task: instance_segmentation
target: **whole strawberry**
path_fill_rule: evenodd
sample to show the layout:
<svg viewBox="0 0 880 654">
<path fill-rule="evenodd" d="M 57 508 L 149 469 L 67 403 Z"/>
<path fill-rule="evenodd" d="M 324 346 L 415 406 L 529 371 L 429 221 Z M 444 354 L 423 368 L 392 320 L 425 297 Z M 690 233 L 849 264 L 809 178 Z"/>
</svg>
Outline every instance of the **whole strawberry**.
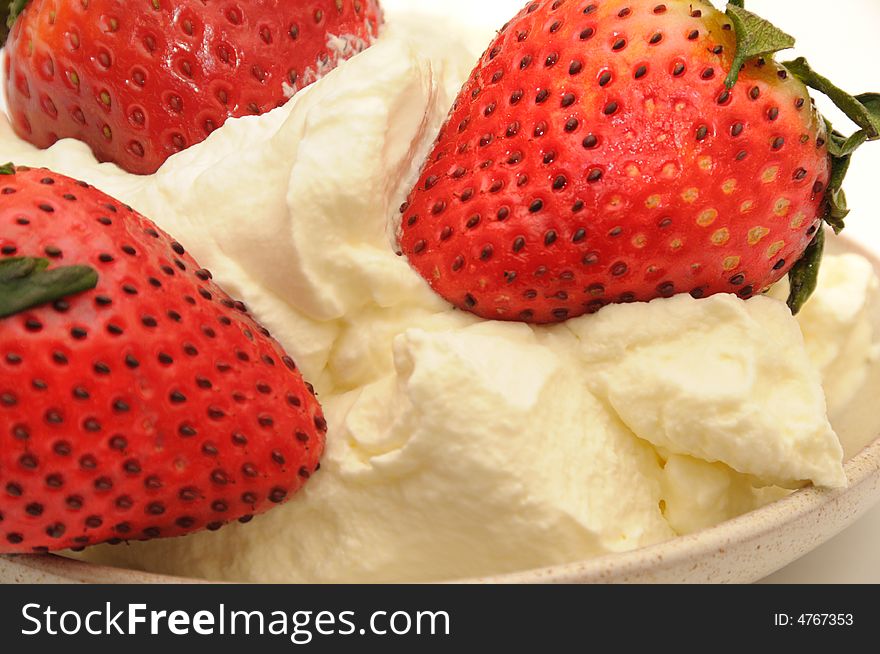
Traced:
<svg viewBox="0 0 880 654">
<path fill-rule="evenodd" d="M 262 114 L 284 104 L 292 95 L 373 43 L 383 22 L 378 0 L 247 0 L 235 3 L 207 3 L 201 0 L 157 0 L 128 5 L 117 0 L 33 0 L 29 3 L 18 0 L 12 11 L 25 7 L 14 23 L 7 44 L 6 93 L 15 133 L 39 147 L 48 147 L 61 138 L 73 137 L 87 143 L 100 161 L 113 161 L 131 173 L 152 174 L 169 156 L 201 141 L 231 117 Z"/>
<path fill-rule="evenodd" d="M 0 173 L 0 553 L 43 551 L 85 546 L 114 539 L 146 539 L 179 535 L 259 514 L 291 497 L 318 468 L 327 426 L 316 398 L 280 345 L 250 317 L 242 303 L 231 300 L 178 244 L 137 213 L 86 184 L 42 170 L 6 167 Z"/>
<path fill-rule="evenodd" d="M 463 89 L 414 190 L 402 210 L 401 247 L 417 271 L 450 303 L 486 318 L 543 323 L 563 321 L 614 303 L 645 301 L 686 292 L 698 297 L 733 292 L 744 298 L 760 293 L 791 270 L 820 232 L 821 219 L 838 220 L 844 212 L 839 187 L 852 150 L 816 113 L 804 82 L 766 54 L 792 46 L 793 40 L 733 2 L 726 16 L 705 2 L 671 0 L 664 2 L 546 0 L 531 2 L 497 35 Z M 860 111 L 861 141 L 879 136 L 868 105 L 848 96 L 850 115 Z M 793 65 L 807 82 L 819 89 L 824 79 Z"/>
</svg>

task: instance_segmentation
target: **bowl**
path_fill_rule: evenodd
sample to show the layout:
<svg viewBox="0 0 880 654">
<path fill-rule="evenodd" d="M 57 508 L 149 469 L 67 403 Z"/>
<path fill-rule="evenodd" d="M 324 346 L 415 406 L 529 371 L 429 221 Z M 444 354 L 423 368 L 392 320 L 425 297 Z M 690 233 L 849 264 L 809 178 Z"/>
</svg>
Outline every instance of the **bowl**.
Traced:
<svg viewBox="0 0 880 654">
<path fill-rule="evenodd" d="M 826 542 L 855 522 L 880 501 L 880 440 L 879 436 L 874 442 L 847 462 L 845 468 L 849 481 L 848 488 L 834 490 L 805 488 L 779 501 L 709 529 L 631 552 L 609 555 L 580 562 L 498 576 L 460 580 L 470 583 L 752 583 L 778 571 Z M 166 576 L 81 562 L 55 555 L 0 555 L 0 583 L 207 583 L 201 580 Z M 880 275 L 880 258 L 847 239 L 833 239 L 832 252 L 857 252 L 871 259 Z M 873 411 L 870 402 L 861 402 L 867 412 Z"/>
</svg>

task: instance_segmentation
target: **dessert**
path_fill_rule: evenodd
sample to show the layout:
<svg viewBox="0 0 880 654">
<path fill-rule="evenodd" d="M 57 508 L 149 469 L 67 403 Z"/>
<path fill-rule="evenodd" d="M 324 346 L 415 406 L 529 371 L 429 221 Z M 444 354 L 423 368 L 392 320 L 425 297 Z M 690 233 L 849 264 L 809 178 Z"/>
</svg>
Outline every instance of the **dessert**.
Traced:
<svg viewBox="0 0 880 654">
<path fill-rule="evenodd" d="M 277 336 L 318 391 L 330 429 L 320 471 L 290 502 L 246 524 L 172 540 L 88 549 L 84 557 L 187 576 L 254 581 L 432 581 L 520 570 L 645 546 L 740 515 L 810 481 L 829 486 L 843 485 L 843 447 L 828 418 L 823 382 L 840 415 L 876 374 L 876 318 L 878 282 L 867 261 L 853 255 L 826 258 L 817 293 L 796 319 L 780 299 L 719 294 L 703 300 L 684 295 L 604 308 L 600 312 L 548 326 L 490 321 L 449 306 L 395 250 L 399 207 L 412 189 L 456 96 L 494 30 L 523 6 L 519 2 L 484 3 L 465 29 L 439 19 L 440 5 L 385 0 L 386 26 L 375 44 L 267 115 L 229 120 L 204 141 L 170 158 L 154 175 L 137 177 L 96 161 L 85 144 L 67 139 L 41 151 L 16 136 L 0 117 L 0 150 L 5 158 L 82 177 L 149 216 L 178 239 Z M 876 434 L 876 424 L 848 432 L 845 447 L 851 453 Z M 703 186 L 723 183 L 707 173 Z"/>
</svg>

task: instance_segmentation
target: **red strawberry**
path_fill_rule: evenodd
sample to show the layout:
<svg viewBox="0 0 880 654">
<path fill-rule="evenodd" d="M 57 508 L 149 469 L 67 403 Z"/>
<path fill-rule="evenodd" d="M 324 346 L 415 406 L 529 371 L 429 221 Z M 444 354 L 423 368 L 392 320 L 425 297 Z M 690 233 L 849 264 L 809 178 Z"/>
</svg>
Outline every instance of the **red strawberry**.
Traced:
<svg viewBox="0 0 880 654">
<path fill-rule="evenodd" d="M 42 551 L 84 546 L 114 539 L 144 539 L 179 535 L 259 514 L 293 495 L 317 469 L 327 427 L 312 390 L 278 343 L 248 315 L 242 303 L 231 300 L 181 247 L 142 216 L 86 184 L 42 170 L 6 167 L 0 180 L 0 310 L 0 352 L 0 553 Z"/>
<path fill-rule="evenodd" d="M 763 50 L 749 39 L 753 16 L 735 8 L 726 16 L 705 2 L 671 0 L 666 2 L 546 0 L 531 3 L 502 29 L 467 82 L 403 211 L 401 246 L 415 268 L 448 302 L 486 318 L 548 323 L 596 311 L 610 303 L 644 301 L 686 292 L 698 297 L 733 292 L 745 298 L 761 292 L 785 275 L 800 259 L 820 228 L 832 167 L 829 146 L 842 156 L 840 140 L 829 136 L 802 82 L 770 58 L 750 58 L 730 89 L 724 82 L 738 55 L 790 48 L 791 38 L 776 30 L 779 46 Z M 864 138 L 876 138 L 876 131 L 866 117 Z"/>
<path fill-rule="evenodd" d="M 74 137 L 87 143 L 100 161 L 113 161 L 131 173 L 153 174 L 169 156 L 203 140 L 229 118 L 264 113 L 285 103 L 290 96 L 373 43 L 383 21 L 378 0 L 249 0 L 235 3 L 207 3 L 202 0 L 156 0 L 131 7 L 118 0 L 31 0 L 14 24 L 9 37 L 6 70 L 8 104 L 16 134 L 39 147 L 49 147 L 60 138 Z"/>
</svg>

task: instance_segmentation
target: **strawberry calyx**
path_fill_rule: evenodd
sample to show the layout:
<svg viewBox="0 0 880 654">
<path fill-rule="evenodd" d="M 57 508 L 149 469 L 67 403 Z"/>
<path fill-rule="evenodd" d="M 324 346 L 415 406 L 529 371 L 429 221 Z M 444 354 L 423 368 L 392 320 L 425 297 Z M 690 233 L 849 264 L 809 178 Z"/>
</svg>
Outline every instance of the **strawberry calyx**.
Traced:
<svg viewBox="0 0 880 654">
<path fill-rule="evenodd" d="M 772 23 L 745 9 L 743 0 L 728 3 L 726 11 L 734 26 L 737 39 L 737 49 L 731 69 L 725 81 L 727 88 L 732 89 L 735 85 L 742 69 L 746 62 L 759 57 L 768 56 L 780 51 L 792 48 L 796 42 L 795 38 L 776 27 Z"/>
<path fill-rule="evenodd" d="M 95 288 L 98 282 L 98 273 L 90 267 L 79 265 L 48 269 L 49 260 L 35 257 L 17 257 L 0 260 L 0 319 L 8 317 L 38 306 L 56 301 Z"/>
</svg>

